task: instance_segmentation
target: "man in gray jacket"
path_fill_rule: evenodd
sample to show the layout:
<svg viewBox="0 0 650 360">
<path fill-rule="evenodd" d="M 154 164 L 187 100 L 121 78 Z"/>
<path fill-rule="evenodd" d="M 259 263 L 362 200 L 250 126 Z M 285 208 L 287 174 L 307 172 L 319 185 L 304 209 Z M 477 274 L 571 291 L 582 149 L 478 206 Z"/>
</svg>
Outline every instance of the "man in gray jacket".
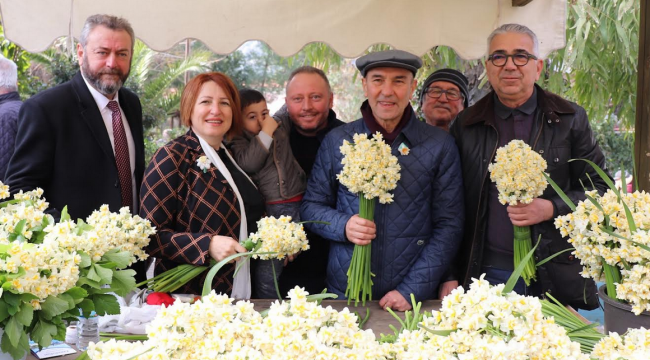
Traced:
<svg viewBox="0 0 650 360">
<path fill-rule="evenodd" d="M 289 141 L 294 157 L 308 178 L 310 174 L 316 158 L 317 153 L 326 134 L 336 127 L 344 124 L 332 109 L 333 103 L 333 93 L 327 77 L 323 71 L 317 68 L 309 66 L 304 66 L 294 70 L 287 81 L 285 104 L 274 116 L 278 121 L 290 123 Z M 310 293 L 319 293 L 325 288 L 325 278 L 329 249 L 329 242 L 317 235 L 308 231 L 307 235 L 310 242 L 310 250 L 303 253 L 285 267 L 280 278 L 280 287 L 282 295 L 297 285 L 303 287 Z"/>
<path fill-rule="evenodd" d="M 19 95 L 17 91 L 17 65 L 12 61 L 0 56 L 0 181 L 4 181 L 8 163 L 14 151 L 18 120 L 18 113 L 22 103 Z"/>
</svg>

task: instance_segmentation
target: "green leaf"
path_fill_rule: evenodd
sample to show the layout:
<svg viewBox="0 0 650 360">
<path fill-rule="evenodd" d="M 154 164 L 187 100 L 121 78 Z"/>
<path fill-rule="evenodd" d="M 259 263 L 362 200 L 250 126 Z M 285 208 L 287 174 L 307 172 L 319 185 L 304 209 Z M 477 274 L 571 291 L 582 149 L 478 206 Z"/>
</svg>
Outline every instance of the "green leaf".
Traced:
<svg viewBox="0 0 650 360">
<path fill-rule="evenodd" d="M 458 331 L 456 330 L 434 330 L 429 328 L 425 326 L 420 324 L 419 327 L 423 329 L 432 334 L 440 336 L 447 336 L 454 332 Z"/>
<path fill-rule="evenodd" d="M 554 254 L 544 259 L 536 264 L 536 267 L 538 267 L 542 265 L 556 257 L 566 252 L 575 250 L 571 247 L 557 252 Z"/>
<path fill-rule="evenodd" d="M 41 305 L 41 312 L 45 315 L 47 319 L 51 319 L 53 317 L 61 314 L 69 309 L 69 303 L 65 300 L 53 296 L 49 296 Z"/>
<path fill-rule="evenodd" d="M 65 292 L 64 294 L 68 294 L 69 295 L 76 300 L 82 301 L 81 300 L 88 296 L 88 292 L 82 288 L 80 287 L 73 287 Z"/>
<path fill-rule="evenodd" d="M 9 315 L 7 308 L 7 304 L 1 299 L 0 300 L 0 322 L 4 321 Z"/>
<path fill-rule="evenodd" d="M 19 309 L 20 304 L 21 302 L 21 296 L 8 291 L 4 291 L 2 295 L 2 297 L 7 305 L 7 308 L 9 312 L 12 317 Z"/>
<path fill-rule="evenodd" d="M 22 267 L 18 267 L 18 271 L 19 272 L 15 273 L 6 274 L 6 278 L 9 280 L 17 279 L 18 278 L 23 277 L 26 273 L 25 269 Z"/>
<path fill-rule="evenodd" d="M 84 252 L 78 252 L 78 254 L 81 258 L 81 261 L 79 265 L 80 268 L 85 268 L 89 267 L 92 263 L 92 261 L 89 255 Z"/>
<path fill-rule="evenodd" d="M 221 268 L 232 260 L 240 257 L 247 256 L 251 256 L 251 253 L 237 253 L 232 255 L 225 258 L 216 264 L 211 268 L 206 276 L 202 292 L 202 296 L 207 296 L 211 292 L 213 279 Z"/>
<path fill-rule="evenodd" d="M 70 220 L 70 217 L 67 210 L 67 206 L 64 206 L 64 207 L 61 212 L 60 222 L 64 222 L 65 221 Z"/>
<path fill-rule="evenodd" d="M 134 270 L 125 270 L 115 271 L 113 274 L 113 281 L 111 285 L 111 289 L 118 295 L 124 297 L 132 290 L 135 289 L 135 279 L 134 277 L 136 273 Z"/>
<path fill-rule="evenodd" d="M 644 244 L 636 242 L 621 235 L 602 226 L 599 228 L 604 232 L 614 237 L 630 242 L 643 249 L 647 251 L 650 251 L 650 247 Z"/>
<path fill-rule="evenodd" d="M 21 336 L 23 332 L 23 327 L 15 317 L 11 317 L 5 326 L 4 330 L 8 337 L 12 346 L 17 347 Z"/>
<path fill-rule="evenodd" d="M 93 230 L 93 228 L 92 226 L 85 223 L 82 219 L 78 219 L 77 222 L 76 231 L 77 235 L 80 235 L 87 231 Z"/>
<path fill-rule="evenodd" d="M 29 345 L 28 338 L 27 334 L 23 331 L 20 336 L 16 345 L 12 344 L 10 340 L 6 331 L 5 332 L 2 337 L 0 348 L 3 352 L 10 354 L 13 359 L 19 359 L 23 357 L 29 350 Z"/>
<path fill-rule="evenodd" d="M 66 310 L 72 309 L 76 307 L 76 303 L 74 298 L 71 295 L 63 293 L 58 296 L 60 299 L 65 301 L 68 303 L 68 307 Z"/>
<path fill-rule="evenodd" d="M 20 301 L 23 302 L 30 302 L 33 300 L 35 300 L 39 298 L 35 295 L 28 293 L 22 293 L 24 294 L 20 294 Z"/>
<path fill-rule="evenodd" d="M 502 291 L 503 294 L 506 294 L 512 291 L 518 280 L 525 268 L 528 262 L 533 255 L 535 251 L 541 240 L 541 233 L 537 242 L 533 248 L 524 256 L 519 264 L 513 272 L 506 283 L 504 288 Z"/>
<path fill-rule="evenodd" d="M 551 179 L 549 175 L 543 172 L 544 177 L 546 178 L 548 182 L 560 197 L 569 207 L 572 211 L 576 211 L 576 206 L 557 184 L 556 182 Z"/>
<path fill-rule="evenodd" d="M 33 329 L 31 333 L 31 339 L 39 344 L 39 346 L 44 347 L 51 345 L 52 338 L 57 332 L 57 327 L 52 323 L 48 321 L 41 318 L 36 324 Z"/>
<path fill-rule="evenodd" d="M 115 315 L 120 313 L 120 307 L 118 302 L 114 295 L 106 294 L 98 294 L 91 296 L 94 303 L 96 312 L 98 316 L 108 315 Z"/>
<path fill-rule="evenodd" d="M 100 275 L 97 273 L 95 264 L 94 264 L 92 265 L 91 265 L 87 274 L 86 277 L 88 279 L 95 282 L 101 282 L 102 279 Z M 80 280 L 82 279 L 84 278 L 80 278 Z"/>
<path fill-rule="evenodd" d="M 88 317 L 89 317 L 91 312 L 95 311 L 95 307 L 94 302 L 90 299 L 85 299 L 77 305 L 79 306 L 83 313 L 83 316 Z"/>
<path fill-rule="evenodd" d="M 83 286 L 85 285 L 91 288 L 97 289 L 101 289 L 101 284 L 97 281 L 92 280 L 87 277 L 80 277 L 76 284 L 78 286 Z M 90 289 L 85 289 L 88 290 Z"/>
<path fill-rule="evenodd" d="M 131 254 L 126 251 L 110 251 L 105 253 L 102 259 L 111 262 L 115 263 L 117 268 L 121 269 L 125 268 L 130 265 L 131 259 Z"/>
<path fill-rule="evenodd" d="M 104 284 L 111 284 L 113 276 L 113 270 L 108 268 L 106 268 L 98 264 L 94 264 L 93 267 L 96 273 L 100 278 L 100 282 Z"/>
<path fill-rule="evenodd" d="M 17 236 L 22 234 L 24 228 L 26 224 L 27 219 L 22 219 L 24 220 L 21 220 L 15 225 L 13 233 L 14 234 Z"/>
<path fill-rule="evenodd" d="M 23 303 L 21 307 L 19 312 L 15 315 L 15 317 L 19 323 L 26 327 L 30 326 L 33 318 L 34 312 L 33 308 L 32 308 L 31 304 L 27 303 Z"/>
</svg>

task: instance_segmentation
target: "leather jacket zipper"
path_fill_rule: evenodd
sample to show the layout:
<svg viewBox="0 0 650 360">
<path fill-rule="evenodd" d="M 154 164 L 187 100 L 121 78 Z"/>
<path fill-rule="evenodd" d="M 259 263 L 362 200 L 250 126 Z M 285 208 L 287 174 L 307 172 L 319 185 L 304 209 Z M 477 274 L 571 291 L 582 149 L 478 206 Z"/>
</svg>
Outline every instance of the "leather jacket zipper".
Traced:
<svg viewBox="0 0 650 360">
<path fill-rule="evenodd" d="M 481 184 L 481 189 L 479 195 L 478 204 L 475 219 L 475 228 L 472 241 L 472 246 L 470 247 L 470 251 L 468 267 L 468 271 L 466 271 L 465 278 L 461 285 L 466 284 L 471 277 L 469 269 L 472 267 L 473 257 L 478 229 L 479 217 L 481 205 L 482 198 L 486 180 L 489 172 L 486 167 L 483 178 Z M 499 141 L 499 134 L 495 126 L 490 124 L 489 126 L 496 132 L 497 137 L 495 146 L 491 155 L 489 159 L 491 161 L 494 157 L 498 147 Z"/>
</svg>

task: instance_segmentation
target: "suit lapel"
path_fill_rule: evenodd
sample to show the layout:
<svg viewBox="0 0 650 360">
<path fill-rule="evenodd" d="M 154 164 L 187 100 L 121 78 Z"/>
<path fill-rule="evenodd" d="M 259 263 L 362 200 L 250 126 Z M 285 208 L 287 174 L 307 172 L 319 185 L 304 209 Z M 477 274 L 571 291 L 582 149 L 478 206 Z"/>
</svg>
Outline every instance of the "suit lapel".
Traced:
<svg viewBox="0 0 650 360">
<path fill-rule="evenodd" d="M 81 116 L 86 124 L 90 129 L 95 139 L 102 149 L 106 156 L 107 156 L 114 161 L 114 155 L 105 124 L 95 101 L 87 87 L 80 72 L 78 72 L 72 80 L 72 84 L 80 104 Z"/>
</svg>

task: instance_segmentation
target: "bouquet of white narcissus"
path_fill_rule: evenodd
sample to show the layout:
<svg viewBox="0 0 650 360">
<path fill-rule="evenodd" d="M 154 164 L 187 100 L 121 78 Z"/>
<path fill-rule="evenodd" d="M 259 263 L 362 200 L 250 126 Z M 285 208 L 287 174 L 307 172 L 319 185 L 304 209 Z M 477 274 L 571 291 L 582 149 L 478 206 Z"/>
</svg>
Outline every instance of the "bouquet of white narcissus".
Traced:
<svg viewBox="0 0 650 360">
<path fill-rule="evenodd" d="M 257 233 L 251 233 L 248 239 L 242 245 L 248 250 L 252 252 L 252 257 L 264 260 L 271 259 L 282 259 L 289 255 L 295 254 L 301 251 L 305 251 L 309 249 L 309 244 L 302 223 L 294 223 L 291 216 L 281 216 L 277 218 L 271 216 L 260 219 L 257 223 L 258 229 Z"/>
<path fill-rule="evenodd" d="M 42 346 L 48 346 L 53 338 L 63 340 L 66 320 L 76 320 L 78 313 L 77 306 L 87 295 L 84 290 L 76 286 L 80 273 L 79 266 L 82 260 L 79 254 L 63 248 L 55 243 L 43 244 L 46 227 L 54 222 L 52 216 L 43 213 L 49 204 L 41 197 L 44 192 L 40 189 L 27 192 L 20 192 L 14 195 L 13 199 L 0 202 L 0 327 L 4 332 L 0 345 L 2 352 L 8 353 L 15 359 L 21 358 L 30 350 L 29 343 L 30 338 Z M 9 187 L 0 182 L 0 200 L 9 198 Z"/>
<path fill-rule="evenodd" d="M 612 333 L 595 345 L 593 352 L 591 354 L 591 358 L 595 360 L 645 360 L 650 359 L 650 330 L 643 328 L 638 329 L 630 329 L 622 336 L 616 333 Z"/>
<path fill-rule="evenodd" d="M 21 358 L 29 349 L 29 338 L 43 347 L 48 346 L 53 339 L 65 340 L 65 322 L 77 320 L 80 308 L 88 312 L 95 310 L 99 314 L 119 314 L 119 306 L 114 296 L 105 294 L 110 291 L 124 293 L 131 289 L 134 283 L 132 271 L 122 272 L 115 270 L 130 264 L 131 254 L 120 250 L 115 241 L 115 235 L 110 236 L 105 232 L 110 230 L 106 224 L 97 224 L 93 227 L 80 220 L 75 224 L 70 221 L 65 209 L 63 209 L 61 223 L 56 224 L 53 217 L 44 212 L 49 204 L 42 197 L 43 191 L 38 189 L 28 192 L 19 192 L 11 199 L 0 203 L 0 326 L 4 331 L 0 347 L 2 351 L 10 353 L 14 358 Z M 119 230 L 128 233 L 128 221 L 133 221 L 143 228 L 140 236 L 147 238 L 152 231 L 148 223 L 123 214 L 119 221 Z M 0 199 L 9 198 L 9 188 L 0 182 Z M 112 217 L 117 216 L 106 211 L 101 216 Z M 98 256 L 94 261 L 86 251 Z M 107 281 L 94 281 L 95 277 Z M 107 289 L 101 287 L 111 283 Z"/>
<path fill-rule="evenodd" d="M 555 219 L 555 225 L 574 247 L 574 253 L 581 261 L 584 268 L 582 273 L 583 277 L 591 277 L 598 281 L 607 282 L 608 296 L 629 302 L 634 313 L 638 315 L 645 310 L 650 310 L 650 251 L 642 247 L 650 246 L 650 194 L 639 192 L 623 194 L 610 189 L 601 197 L 596 190 L 585 192 L 587 199 L 578 203 L 573 212 Z M 626 207 L 630 215 L 626 216 Z"/>
<path fill-rule="evenodd" d="M 519 203 L 528 204 L 543 193 L 548 183 L 544 175 L 547 165 L 545 160 L 528 145 L 523 140 L 513 140 L 497 150 L 495 162 L 488 167 L 491 179 L 495 183 L 499 193 L 498 197 L 501 204 L 517 205 Z M 513 247 L 514 265 L 515 269 L 532 247 L 532 243 L 529 226 L 514 226 L 514 242 Z M 531 256 L 521 276 L 528 286 L 536 277 L 535 258 Z"/>
<path fill-rule="evenodd" d="M 343 168 L 337 177 L 340 183 L 348 188 L 350 192 L 359 194 L 359 217 L 374 221 L 375 198 L 379 198 L 379 203 L 388 204 L 393 202 L 393 195 L 389 192 L 395 189 L 400 178 L 400 167 L 397 157 L 393 155 L 391 147 L 383 141 L 381 133 L 377 132 L 369 139 L 367 134 L 354 134 L 352 143 L 344 139 L 341 149 Z M 345 294 L 348 298 L 348 303 L 354 299 L 356 304 L 361 299 L 364 306 L 366 299 L 372 300 L 372 276 L 370 263 L 371 259 L 371 244 L 363 246 L 355 245 L 350 265 L 347 273 L 348 281 Z"/>
<path fill-rule="evenodd" d="M 45 229 L 47 233 L 44 239 L 44 243 L 55 242 L 71 251 L 75 251 L 83 258 L 80 267 L 80 281 L 78 285 L 88 292 L 88 296 L 79 306 L 85 316 L 89 316 L 94 310 L 98 315 L 113 314 L 119 314 L 119 305 L 116 298 L 106 292 L 113 292 L 121 296 L 126 296 L 135 286 L 135 270 L 125 269 L 134 262 L 146 259 L 148 255 L 142 249 L 149 244 L 149 236 L 155 232 L 149 221 L 141 218 L 137 215 L 131 215 L 128 207 L 121 208 L 118 214 L 110 212 L 107 205 L 102 205 L 99 210 L 94 211 L 87 219 L 87 223 L 79 219 L 75 224 L 68 216 L 62 216 L 61 222 L 49 226 Z"/>
<path fill-rule="evenodd" d="M 544 318 L 539 299 L 520 295 L 513 292 L 503 293 L 504 284 L 492 286 L 482 277 L 474 280 L 466 293 L 462 287 L 456 289 L 443 299 L 441 309 L 424 318 L 418 330 L 412 331 L 405 330 L 400 334 L 395 342 L 396 359 L 445 359 L 514 359 L 557 360 L 561 359 L 588 360 L 589 356 L 581 353 L 579 344 L 570 341 L 564 328 L 554 323 L 553 318 Z"/>
<path fill-rule="evenodd" d="M 218 263 L 212 259 L 210 266 L 217 268 L 209 274 L 204 285 L 204 294 L 208 294 L 211 289 L 212 280 L 221 267 L 236 258 L 245 258 L 250 257 L 264 259 L 282 259 L 289 255 L 308 250 L 309 244 L 302 223 L 294 223 L 289 215 L 278 218 L 270 216 L 260 219 L 257 223 L 258 229 L 256 233 L 251 233 L 249 237 L 240 244 L 250 252 L 234 254 Z M 169 293 L 178 289 L 207 270 L 209 266 L 197 266 L 189 264 L 183 264 L 157 275 L 153 278 L 136 285 L 143 285 L 157 292 Z"/>
<path fill-rule="evenodd" d="M 172 306 L 162 309 L 147 329 L 149 340 L 142 343 L 133 343 L 121 341 L 112 341 L 90 345 L 88 354 L 91 359 L 114 359 L 118 358 L 151 359 L 303 359 L 390 359 L 390 345 L 379 344 L 371 330 L 360 330 L 357 324 L 357 317 L 346 309 L 340 312 L 309 301 L 307 293 L 298 287 L 289 292 L 289 301 L 274 301 L 265 318 L 253 309 L 253 304 L 247 301 L 236 302 L 224 295 L 217 295 L 213 292 L 193 304 L 177 302 Z"/>
</svg>

